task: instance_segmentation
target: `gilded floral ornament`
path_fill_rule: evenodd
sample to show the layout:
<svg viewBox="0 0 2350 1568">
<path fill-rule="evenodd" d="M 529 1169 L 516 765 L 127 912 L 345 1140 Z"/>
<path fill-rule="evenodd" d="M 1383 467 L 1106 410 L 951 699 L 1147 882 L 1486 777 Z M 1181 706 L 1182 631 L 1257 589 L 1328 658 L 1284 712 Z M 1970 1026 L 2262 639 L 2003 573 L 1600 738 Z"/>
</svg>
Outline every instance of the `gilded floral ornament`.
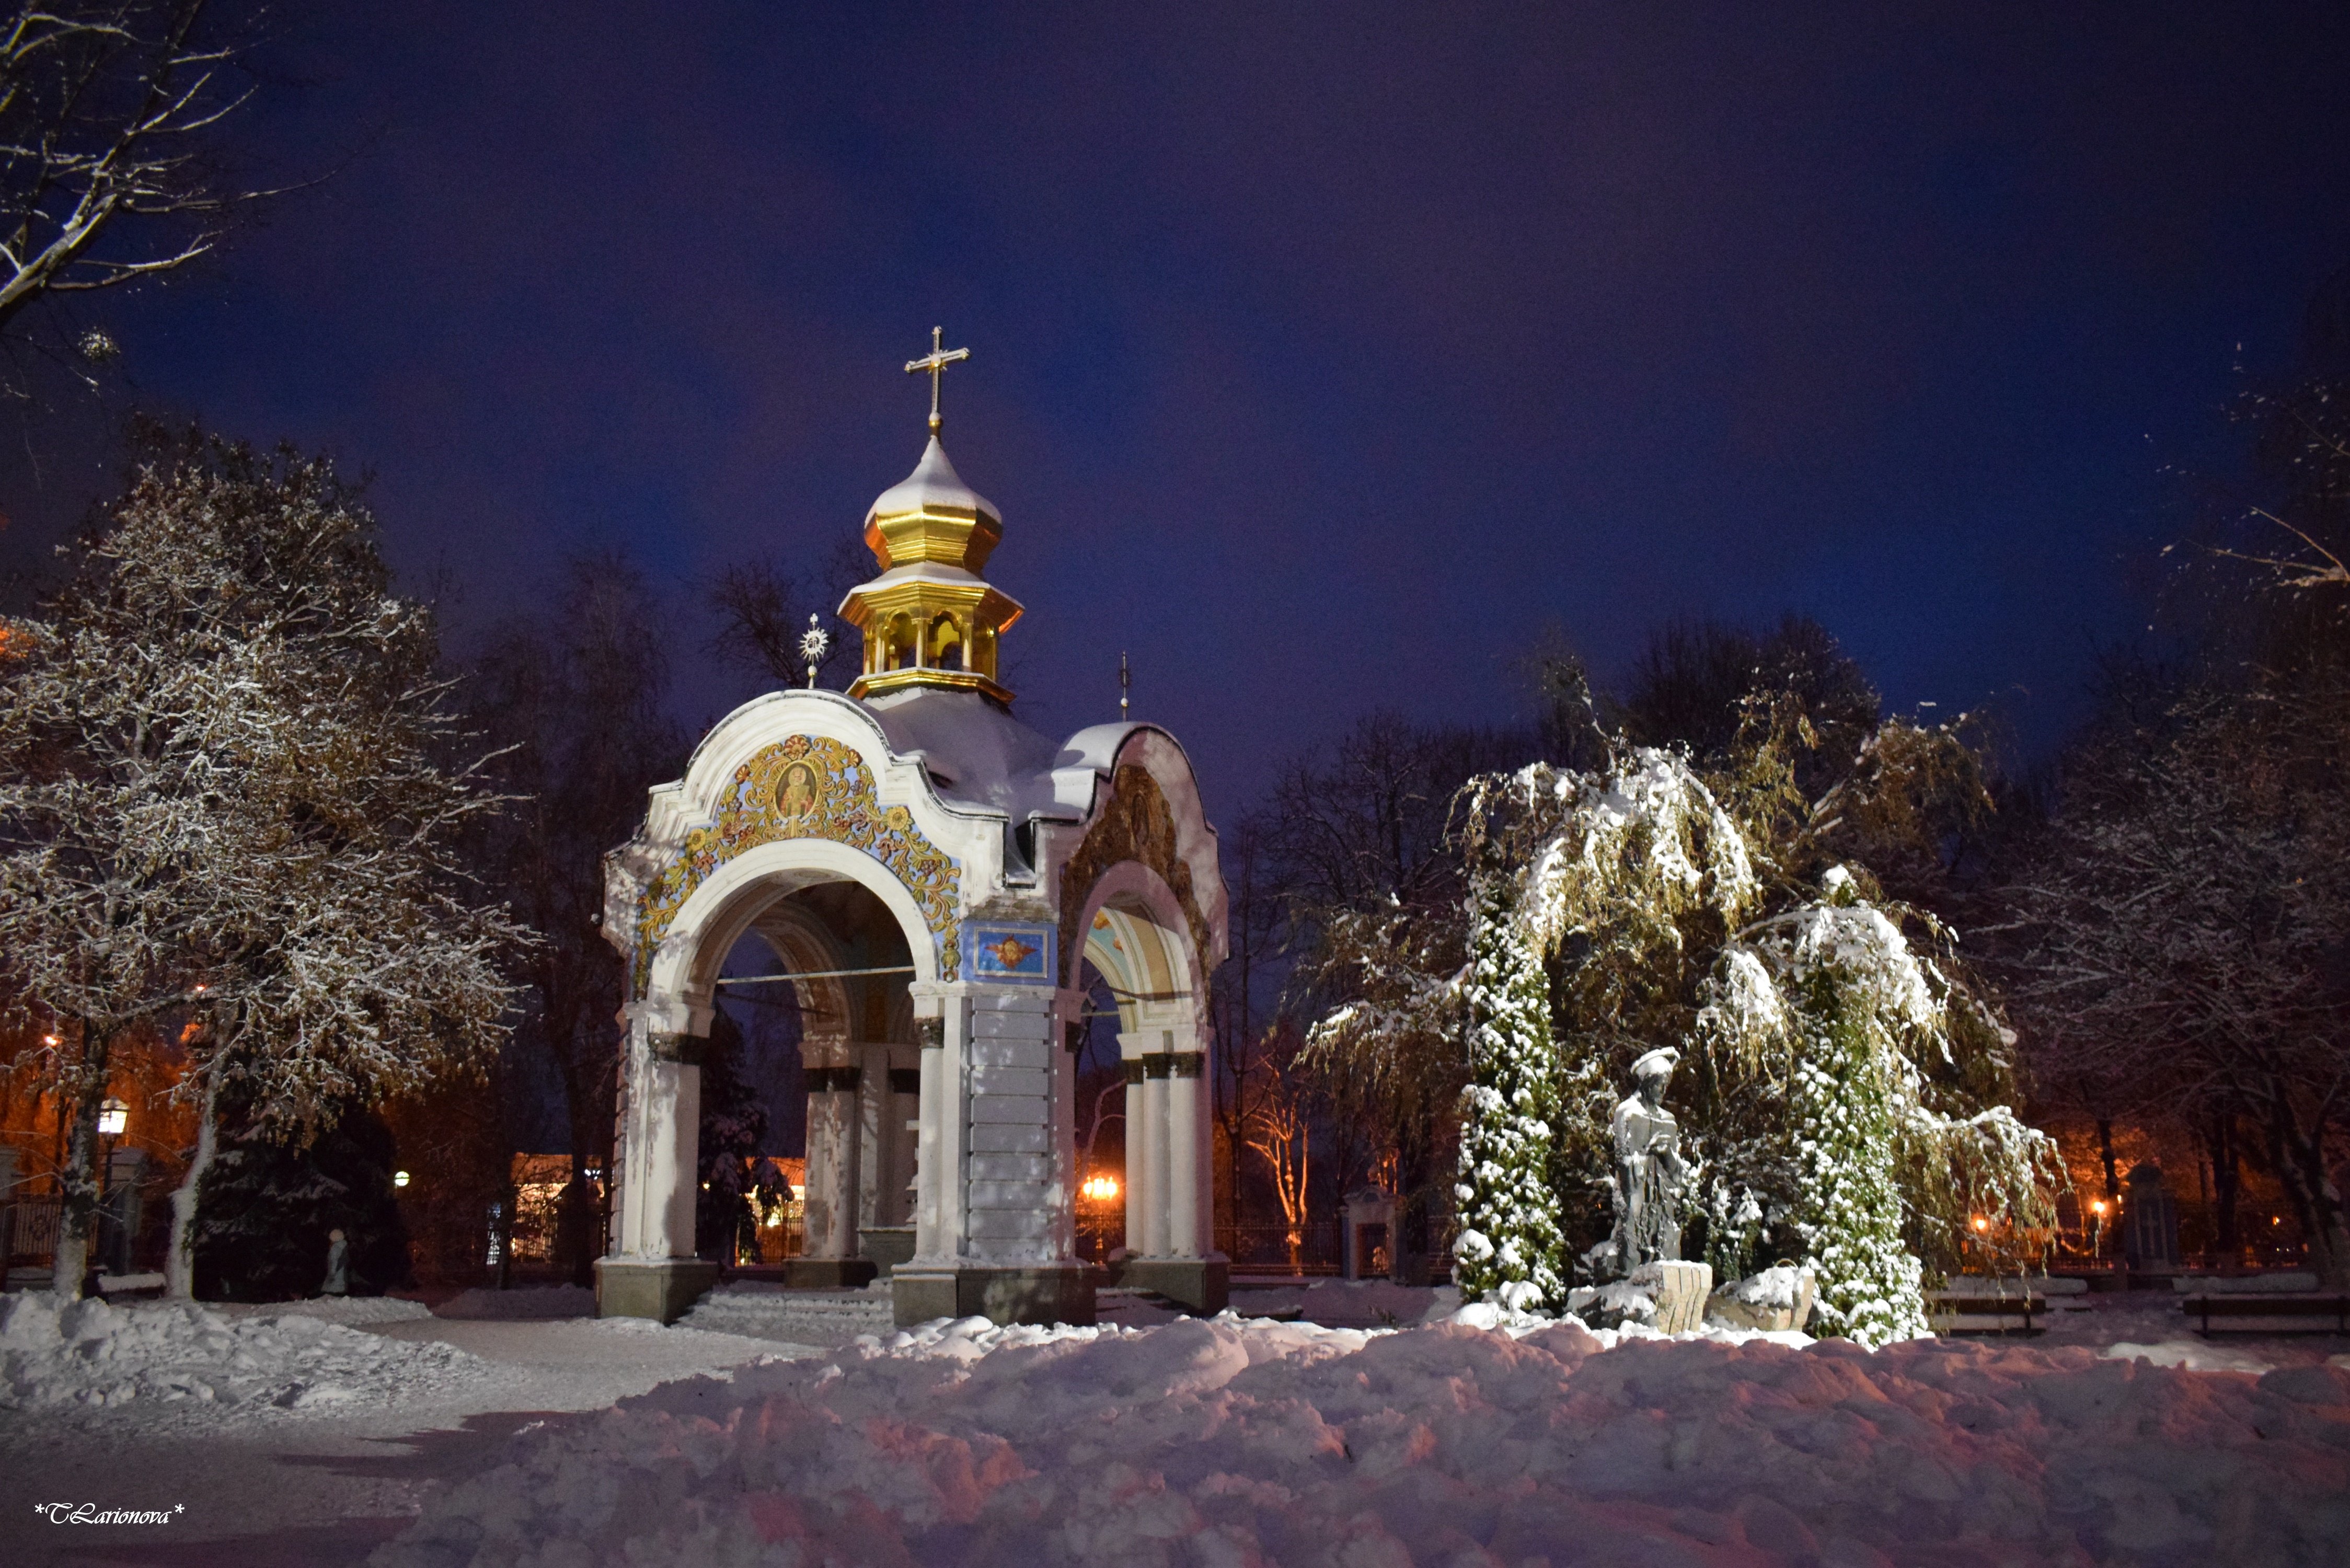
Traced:
<svg viewBox="0 0 2350 1568">
<path fill-rule="evenodd" d="M 960 966 L 955 919 L 960 882 L 959 864 L 923 836 L 907 806 L 879 806 L 872 770 L 859 753 L 834 740 L 799 734 L 765 748 L 736 769 L 712 824 L 690 831 L 678 858 L 651 880 L 639 902 L 633 981 L 636 996 L 646 994 L 654 953 L 675 917 L 694 890 L 733 857 L 756 846 L 782 840 L 813 838 L 846 844 L 873 857 L 914 896 L 934 940 L 943 979 L 957 979 Z"/>
</svg>

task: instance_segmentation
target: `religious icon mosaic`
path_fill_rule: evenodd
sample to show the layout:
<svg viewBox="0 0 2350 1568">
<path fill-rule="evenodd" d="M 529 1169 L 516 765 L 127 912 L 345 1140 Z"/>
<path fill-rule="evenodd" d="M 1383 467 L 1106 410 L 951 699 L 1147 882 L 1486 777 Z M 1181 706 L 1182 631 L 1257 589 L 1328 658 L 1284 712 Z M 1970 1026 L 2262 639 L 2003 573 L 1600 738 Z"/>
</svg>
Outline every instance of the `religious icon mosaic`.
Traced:
<svg viewBox="0 0 2350 1568">
<path fill-rule="evenodd" d="M 765 748 L 737 768 L 712 824 L 690 831 L 680 857 L 649 884 L 639 909 L 633 985 L 639 999 L 649 986 L 652 957 L 673 919 L 695 889 L 739 854 L 764 843 L 814 837 L 848 845 L 873 857 L 913 895 L 938 949 L 941 976 L 950 981 L 960 977 L 960 957 L 956 919 L 961 873 L 956 860 L 928 840 L 906 806 L 879 807 L 872 769 L 856 750 L 828 738 L 796 735 Z"/>
</svg>

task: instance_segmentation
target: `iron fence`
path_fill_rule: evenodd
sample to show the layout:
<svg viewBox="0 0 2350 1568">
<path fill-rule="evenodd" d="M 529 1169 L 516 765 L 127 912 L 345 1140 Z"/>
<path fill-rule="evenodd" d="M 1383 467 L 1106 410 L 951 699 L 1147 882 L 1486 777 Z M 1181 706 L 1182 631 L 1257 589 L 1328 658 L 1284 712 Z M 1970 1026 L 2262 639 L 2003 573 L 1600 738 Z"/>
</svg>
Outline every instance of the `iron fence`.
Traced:
<svg viewBox="0 0 2350 1568">
<path fill-rule="evenodd" d="M 0 1241 L 5 1241 L 5 1267 L 33 1266 L 53 1262 L 61 1222 L 63 1199 L 59 1196 L 20 1198 L 0 1207 Z"/>
</svg>

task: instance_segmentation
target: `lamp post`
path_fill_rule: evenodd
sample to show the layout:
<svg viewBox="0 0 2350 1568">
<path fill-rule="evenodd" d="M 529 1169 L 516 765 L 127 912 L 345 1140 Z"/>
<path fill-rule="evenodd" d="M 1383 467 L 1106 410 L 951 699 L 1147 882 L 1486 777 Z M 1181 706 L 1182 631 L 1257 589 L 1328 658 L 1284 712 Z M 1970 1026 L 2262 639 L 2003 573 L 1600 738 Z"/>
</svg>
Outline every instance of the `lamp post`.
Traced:
<svg viewBox="0 0 2350 1568">
<path fill-rule="evenodd" d="M 97 1128 L 100 1137 L 99 1213 L 99 1255 L 105 1259 L 109 1241 L 124 1229 L 113 1218 L 110 1182 L 114 1142 L 127 1130 L 128 1105 L 122 1099 L 110 1096 L 102 1100 Z M 109 1258 L 109 1262 L 124 1262 Z"/>
</svg>

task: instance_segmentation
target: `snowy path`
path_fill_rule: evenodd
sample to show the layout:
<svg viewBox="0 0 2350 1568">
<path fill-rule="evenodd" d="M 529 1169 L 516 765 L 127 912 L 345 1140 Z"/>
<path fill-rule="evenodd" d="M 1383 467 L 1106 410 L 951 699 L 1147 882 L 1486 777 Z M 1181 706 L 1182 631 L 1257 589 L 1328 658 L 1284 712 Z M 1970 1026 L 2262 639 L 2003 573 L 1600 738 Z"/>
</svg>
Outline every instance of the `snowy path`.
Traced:
<svg viewBox="0 0 2350 1568">
<path fill-rule="evenodd" d="M 363 1331 L 408 1345 L 444 1345 L 474 1359 L 449 1361 L 452 1372 L 391 1402 L 216 1411 L 140 1403 L 118 1409 L 0 1409 L 0 1465 L 9 1504 L 0 1514 L 0 1563 L 17 1565 L 136 1563 L 190 1568 L 309 1568 L 356 1563 L 413 1520 L 428 1490 L 490 1465 L 515 1430 L 539 1419 L 568 1420 L 676 1379 L 717 1373 L 765 1357 L 815 1353 L 803 1345 L 627 1321 L 451 1321 L 424 1317 L 369 1325 Z M 31 1510 L 36 1501 L 93 1502 L 105 1509 L 182 1511 L 162 1526 L 52 1524 Z"/>
</svg>

